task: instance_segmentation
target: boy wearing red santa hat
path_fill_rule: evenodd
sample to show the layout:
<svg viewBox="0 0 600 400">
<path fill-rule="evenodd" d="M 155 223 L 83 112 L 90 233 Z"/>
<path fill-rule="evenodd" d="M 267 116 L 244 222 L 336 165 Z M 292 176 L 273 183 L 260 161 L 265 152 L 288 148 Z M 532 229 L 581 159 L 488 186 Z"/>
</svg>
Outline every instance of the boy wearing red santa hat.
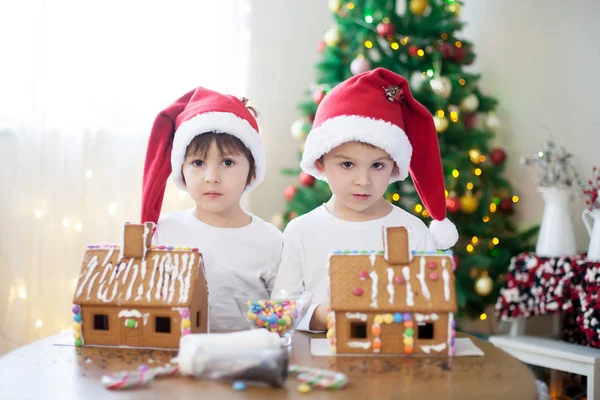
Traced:
<svg viewBox="0 0 600 400">
<path fill-rule="evenodd" d="M 299 329 L 324 330 L 329 301 L 328 290 L 328 258 L 335 250 L 382 250 L 382 226 L 405 226 L 409 229 L 411 250 L 431 251 L 452 247 L 458 239 L 456 228 L 446 217 L 445 192 L 442 167 L 437 136 L 432 117 L 428 110 L 413 98 L 406 79 L 386 69 L 378 68 L 355 76 L 339 84 L 326 95 L 319 105 L 311 131 L 306 140 L 301 166 L 305 172 L 328 183 L 333 194 L 329 201 L 316 209 L 291 221 L 284 232 L 284 248 L 274 290 L 283 289 L 293 290 L 302 288 L 313 292 L 312 304 L 305 317 L 300 323 Z M 389 184 L 407 178 L 409 171 L 422 202 L 433 219 L 429 229 L 421 220 L 387 201 L 383 196 Z"/>
<path fill-rule="evenodd" d="M 245 98 L 240 99 L 200 87 L 187 93 L 164 110 L 156 117 L 149 140 L 144 169 L 141 221 L 158 222 L 152 244 L 198 248 L 202 254 L 208 283 L 210 311 L 209 316 L 211 330 L 246 329 L 247 324 L 238 311 L 233 294 L 236 290 L 264 289 L 273 287 L 282 247 L 282 233 L 273 225 L 244 211 L 239 204 L 241 196 L 262 182 L 265 172 L 265 155 L 257 123 Z M 176 187 L 189 193 L 196 205 L 191 209 L 162 215 L 159 219 L 166 183 L 171 171 Z"/>
</svg>

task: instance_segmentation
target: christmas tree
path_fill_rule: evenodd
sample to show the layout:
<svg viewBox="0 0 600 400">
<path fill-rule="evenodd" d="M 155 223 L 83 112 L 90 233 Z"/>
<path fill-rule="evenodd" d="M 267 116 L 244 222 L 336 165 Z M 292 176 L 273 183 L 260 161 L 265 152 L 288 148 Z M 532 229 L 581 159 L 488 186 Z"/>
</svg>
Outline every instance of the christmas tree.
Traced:
<svg viewBox="0 0 600 400">
<path fill-rule="evenodd" d="M 518 197 L 503 175 L 506 152 L 492 143 L 500 121 L 494 112 L 498 102 L 478 89 L 479 75 L 464 70 L 475 58 L 472 44 L 457 35 L 464 24 L 459 20 L 461 2 L 453 0 L 408 0 L 401 4 L 395 0 L 331 0 L 328 5 L 334 16 L 334 25 L 327 30 L 317 48 L 323 58 L 317 65 L 317 79 L 307 92 L 307 100 L 298 105 L 302 115 L 291 127 L 292 134 L 303 143 L 310 130 L 318 104 L 332 87 L 351 76 L 379 67 L 387 68 L 409 79 L 414 97 L 432 112 L 438 134 L 445 176 L 448 217 L 456 224 L 461 239 L 453 249 L 455 255 L 459 314 L 485 318 L 484 307 L 495 302 L 511 257 L 530 248 L 529 241 L 536 232 L 536 227 L 519 233 L 511 219 Z M 282 226 L 297 216 L 308 212 L 330 199 L 329 186 L 296 168 L 284 170 L 285 174 L 298 176 L 298 183 L 285 189 L 286 212 L 274 216 L 274 221 Z M 429 225 L 430 220 L 410 179 L 390 185 L 386 194 L 387 200 L 416 215 Z"/>
</svg>

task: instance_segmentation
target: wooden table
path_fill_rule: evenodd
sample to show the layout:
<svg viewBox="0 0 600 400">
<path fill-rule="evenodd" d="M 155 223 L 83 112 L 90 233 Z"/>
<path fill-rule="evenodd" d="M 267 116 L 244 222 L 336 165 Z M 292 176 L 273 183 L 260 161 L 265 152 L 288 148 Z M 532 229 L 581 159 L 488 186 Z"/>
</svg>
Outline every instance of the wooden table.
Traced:
<svg viewBox="0 0 600 400">
<path fill-rule="evenodd" d="M 281 398 L 294 399 L 307 397 L 297 391 L 297 381 L 291 376 L 283 390 L 249 386 L 244 392 L 233 392 L 230 383 L 178 377 L 160 379 L 141 389 L 117 392 L 104 389 L 100 380 L 102 375 L 123 370 L 134 370 L 141 364 L 156 366 L 169 362 L 176 353 L 171 351 L 103 348 L 76 348 L 71 345 L 72 337 L 68 334 L 60 334 L 43 339 L 20 348 L 0 358 L 0 399 L 127 399 L 131 398 L 158 399 L 237 399 L 241 398 L 270 399 Z M 308 397 L 327 399 L 465 399 L 537 399 L 537 392 L 534 375 L 527 366 L 503 351 L 484 341 L 471 337 L 475 344 L 486 353 L 483 357 L 430 358 L 426 357 L 313 357 L 310 352 L 310 334 L 296 332 L 291 351 L 291 362 L 296 364 L 338 370 L 348 375 L 349 383 L 345 389 L 328 391 L 314 388 Z"/>
</svg>

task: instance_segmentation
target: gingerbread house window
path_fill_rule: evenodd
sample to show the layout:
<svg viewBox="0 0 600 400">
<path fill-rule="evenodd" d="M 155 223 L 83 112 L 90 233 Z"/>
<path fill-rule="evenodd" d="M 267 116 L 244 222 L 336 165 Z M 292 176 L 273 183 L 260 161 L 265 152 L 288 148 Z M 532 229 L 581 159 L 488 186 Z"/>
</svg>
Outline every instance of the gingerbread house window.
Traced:
<svg viewBox="0 0 600 400">
<path fill-rule="evenodd" d="M 364 322 L 352 322 L 350 325 L 350 334 L 352 339 L 366 339 L 367 337 L 367 324 Z"/>
<path fill-rule="evenodd" d="M 94 317 L 94 330 L 107 331 L 109 330 L 109 320 L 108 315 L 104 314 L 95 314 Z"/>
<path fill-rule="evenodd" d="M 171 333 L 171 318 L 169 317 L 156 317 L 155 322 L 155 331 L 158 333 L 167 333 L 167 334 Z"/>
<path fill-rule="evenodd" d="M 418 326 L 418 338 L 421 339 L 433 339 L 434 337 L 434 324 L 432 323 L 419 323 Z"/>
</svg>

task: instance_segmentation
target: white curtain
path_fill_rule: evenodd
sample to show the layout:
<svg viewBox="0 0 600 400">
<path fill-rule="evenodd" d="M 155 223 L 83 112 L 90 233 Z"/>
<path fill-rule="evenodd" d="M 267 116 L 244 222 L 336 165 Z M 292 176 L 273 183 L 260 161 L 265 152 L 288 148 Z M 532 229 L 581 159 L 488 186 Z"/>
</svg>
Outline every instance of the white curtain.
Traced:
<svg viewBox="0 0 600 400">
<path fill-rule="evenodd" d="M 159 111 L 189 90 L 199 85 L 241 96 L 245 94 L 249 35 L 247 30 L 248 4 L 235 0 L 172 0 L 168 1 L 106 0 L 95 2 L 76 0 L 21 0 L 0 2 L 0 354 L 28 342 L 72 327 L 71 301 L 85 246 L 89 243 L 116 243 L 123 222 L 139 222 L 142 169 L 147 139 L 154 118 Z M 162 212 L 190 207 L 192 202 L 169 182 Z"/>
</svg>

